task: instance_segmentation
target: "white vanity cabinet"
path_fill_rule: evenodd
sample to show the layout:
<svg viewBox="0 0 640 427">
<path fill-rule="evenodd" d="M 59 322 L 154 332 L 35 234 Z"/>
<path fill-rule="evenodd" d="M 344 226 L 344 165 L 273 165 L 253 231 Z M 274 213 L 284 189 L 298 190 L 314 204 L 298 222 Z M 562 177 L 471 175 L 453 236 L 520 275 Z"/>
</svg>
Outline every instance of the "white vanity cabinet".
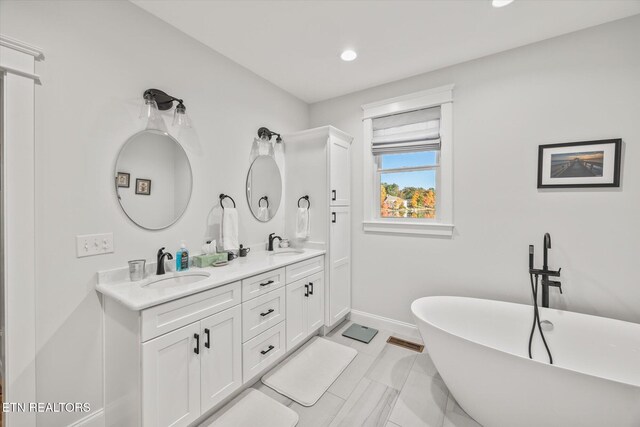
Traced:
<svg viewBox="0 0 640 427">
<path fill-rule="evenodd" d="M 107 426 L 135 425 L 148 426 L 188 426 L 242 386 L 242 314 L 240 281 L 174 300 L 139 311 L 132 311 L 110 298 L 105 298 L 105 417 Z"/>
<path fill-rule="evenodd" d="M 228 396 L 242 385 L 241 354 L 241 308 L 237 306 L 153 339 L 142 344 L 142 371 L 143 409 L 142 418 L 145 425 L 162 425 L 179 426 L 188 425 Z"/>
<path fill-rule="evenodd" d="M 175 427 L 196 425 L 212 411 L 249 385 L 277 363 L 292 349 L 306 340 L 324 324 L 324 275 L 325 257 L 322 251 L 307 250 L 307 255 L 290 255 L 290 261 L 284 262 L 268 254 L 255 255 L 256 274 L 247 277 L 240 267 L 237 273 L 227 273 L 225 281 L 199 292 L 167 300 L 163 290 L 144 292 L 140 284 L 120 283 L 112 286 L 99 284 L 97 288 L 103 293 L 105 358 L 105 426 L 171 426 Z M 150 297 L 141 295 L 152 295 L 162 300 L 155 302 Z M 273 269 L 265 271 L 265 265 L 274 265 Z M 303 294 L 297 289 L 307 289 Z"/>
<path fill-rule="evenodd" d="M 351 221 L 350 211 L 351 191 L 351 136 L 331 126 L 325 126 L 282 136 L 288 145 L 285 153 L 286 174 L 285 217 L 286 235 L 295 236 L 299 198 L 308 194 L 310 203 L 310 237 L 303 242 L 304 247 L 322 247 L 326 249 L 325 266 L 324 325 L 329 328 L 335 326 L 349 314 L 351 309 L 351 247 L 350 243 Z M 301 201 L 302 205 L 307 206 L 305 201 Z"/>
<path fill-rule="evenodd" d="M 286 285 L 287 309 L 287 318 L 286 322 L 287 328 L 287 351 L 292 349 L 320 328 L 324 323 L 324 286 L 323 273 L 317 273 L 305 278 Z"/>
</svg>

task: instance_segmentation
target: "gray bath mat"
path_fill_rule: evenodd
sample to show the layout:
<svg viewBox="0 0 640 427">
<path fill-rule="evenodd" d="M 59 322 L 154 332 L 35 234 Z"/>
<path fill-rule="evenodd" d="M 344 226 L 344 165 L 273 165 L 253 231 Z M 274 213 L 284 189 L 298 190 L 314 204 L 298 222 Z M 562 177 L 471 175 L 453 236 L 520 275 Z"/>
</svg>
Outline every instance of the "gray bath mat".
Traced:
<svg viewBox="0 0 640 427">
<path fill-rule="evenodd" d="M 348 329 L 343 332 L 342 336 L 344 336 L 368 344 L 375 336 L 378 332 L 378 330 L 354 323 Z"/>
</svg>

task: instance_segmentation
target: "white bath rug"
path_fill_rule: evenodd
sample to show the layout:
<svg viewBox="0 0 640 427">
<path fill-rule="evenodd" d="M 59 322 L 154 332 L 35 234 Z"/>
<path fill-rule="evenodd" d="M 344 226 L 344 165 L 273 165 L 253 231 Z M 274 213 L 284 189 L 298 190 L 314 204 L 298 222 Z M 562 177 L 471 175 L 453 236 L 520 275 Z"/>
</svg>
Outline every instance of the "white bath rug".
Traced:
<svg viewBox="0 0 640 427">
<path fill-rule="evenodd" d="M 314 338 L 311 343 L 283 362 L 274 369 L 262 377 L 262 383 L 304 406 L 313 406 L 356 356 L 358 351 L 347 346 L 322 338 Z"/>
<path fill-rule="evenodd" d="M 228 404 L 221 410 L 222 414 L 210 424 L 204 423 L 209 427 L 292 427 L 296 426 L 299 420 L 298 414 L 294 411 L 255 389 L 249 388 L 242 393 Z"/>
</svg>

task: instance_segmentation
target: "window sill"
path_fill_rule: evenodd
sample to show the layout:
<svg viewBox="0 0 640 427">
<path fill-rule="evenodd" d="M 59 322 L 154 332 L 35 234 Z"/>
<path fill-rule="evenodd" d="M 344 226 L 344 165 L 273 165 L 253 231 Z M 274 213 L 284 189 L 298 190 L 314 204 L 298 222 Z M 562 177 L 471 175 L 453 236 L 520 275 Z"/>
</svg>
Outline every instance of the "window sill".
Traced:
<svg viewBox="0 0 640 427">
<path fill-rule="evenodd" d="M 363 221 L 363 231 L 372 233 L 395 234 L 422 236 L 453 237 L 454 224 L 433 223 L 389 221 L 376 220 L 378 221 Z"/>
</svg>

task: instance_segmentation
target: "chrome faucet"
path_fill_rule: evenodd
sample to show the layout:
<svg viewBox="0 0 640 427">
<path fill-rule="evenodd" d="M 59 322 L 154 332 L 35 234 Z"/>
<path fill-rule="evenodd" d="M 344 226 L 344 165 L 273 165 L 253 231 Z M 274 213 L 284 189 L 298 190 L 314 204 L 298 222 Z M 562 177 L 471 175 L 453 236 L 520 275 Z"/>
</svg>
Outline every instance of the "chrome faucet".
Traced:
<svg viewBox="0 0 640 427">
<path fill-rule="evenodd" d="M 271 233 L 269 236 L 268 241 L 268 251 L 272 251 L 274 250 L 273 245 L 274 240 L 277 239 L 282 242 L 282 238 L 279 236 L 275 235 L 275 233 Z"/>
<path fill-rule="evenodd" d="M 158 250 L 157 255 L 157 266 L 156 275 L 164 275 L 165 273 L 165 264 L 164 266 L 165 257 L 170 260 L 174 260 L 172 254 L 168 252 L 164 252 L 165 248 L 166 247 L 163 247 Z"/>
</svg>

